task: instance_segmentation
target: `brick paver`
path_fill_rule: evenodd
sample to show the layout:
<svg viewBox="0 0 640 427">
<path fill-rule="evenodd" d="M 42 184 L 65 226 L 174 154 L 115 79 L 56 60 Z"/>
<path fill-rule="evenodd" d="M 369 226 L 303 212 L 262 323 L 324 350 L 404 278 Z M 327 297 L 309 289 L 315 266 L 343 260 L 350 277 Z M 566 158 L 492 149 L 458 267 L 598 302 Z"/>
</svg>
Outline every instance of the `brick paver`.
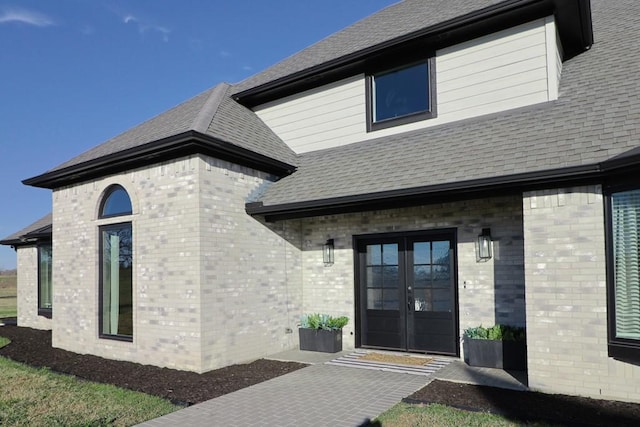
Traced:
<svg viewBox="0 0 640 427">
<path fill-rule="evenodd" d="M 359 369 L 323 364 L 317 364 L 270 380 L 184 409 L 140 425 L 149 427 L 182 426 L 296 426 L 346 426 L 351 427 L 359 425 L 366 419 L 375 417 L 428 383 L 431 379 L 427 377 L 398 373 Z"/>
</svg>

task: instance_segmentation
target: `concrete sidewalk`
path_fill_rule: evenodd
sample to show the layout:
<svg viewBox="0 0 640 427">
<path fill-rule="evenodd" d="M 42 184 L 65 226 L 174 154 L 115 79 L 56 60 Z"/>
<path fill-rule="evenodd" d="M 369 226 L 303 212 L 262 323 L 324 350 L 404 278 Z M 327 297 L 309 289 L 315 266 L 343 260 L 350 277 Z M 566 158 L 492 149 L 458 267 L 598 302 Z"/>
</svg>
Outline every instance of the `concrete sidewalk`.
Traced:
<svg viewBox="0 0 640 427">
<path fill-rule="evenodd" d="M 352 427 L 363 423 L 365 419 L 375 417 L 430 382 L 430 377 L 320 364 L 316 364 L 253 386 L 204 402 L 147 422 L 140 425 L 149 427 L 182 426 L 314 426 L 339 426 Z"/>
</svg>

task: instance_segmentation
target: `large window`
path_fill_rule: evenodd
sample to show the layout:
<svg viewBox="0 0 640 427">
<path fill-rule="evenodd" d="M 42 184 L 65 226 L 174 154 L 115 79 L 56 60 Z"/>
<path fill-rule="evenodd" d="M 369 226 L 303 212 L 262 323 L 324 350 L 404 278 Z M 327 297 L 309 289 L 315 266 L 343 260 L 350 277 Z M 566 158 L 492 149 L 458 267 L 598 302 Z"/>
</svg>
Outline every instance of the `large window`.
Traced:
<svg viewBox="0 0 640 427">
<path fill-rule="evenodd" d="M 427 119 L 435 116 L 435 97 L 434 60 L 426 60 L 410 65 L 392 69 L 373 74 L 368 77 L 368 109 L 368 130 L 370 131 L 412 122 Z"/>
<path fill-rule="evenodd" d="M 38 244 L 38 314 L 50 318 L 52 314 L 52 246 L 50 242 Z"/>
<path fill-rule="evenodd" d="M 131 341 L 133 337 L 133 238 L 131 222 L 121 222 L 101 226 L 99 230 L 100 240 L 100 337 L 109 338 Z M 100 213 L 101 218 L 116 218 L 121 220 L 121 216 L 130 215 L 132 211 L 130 198 L 124 189 L 119 186 L 112 186 L 106 193 L 101 206 Z"/>
<path fill-rule="evenodd" d="M 640 189 L 633 189 L 624 191 L 612 192 L 609 197 L 608 213 L 610 230 L 608 239 L 609 253 L 609 356 L 640 361 Z"/>
</svg>

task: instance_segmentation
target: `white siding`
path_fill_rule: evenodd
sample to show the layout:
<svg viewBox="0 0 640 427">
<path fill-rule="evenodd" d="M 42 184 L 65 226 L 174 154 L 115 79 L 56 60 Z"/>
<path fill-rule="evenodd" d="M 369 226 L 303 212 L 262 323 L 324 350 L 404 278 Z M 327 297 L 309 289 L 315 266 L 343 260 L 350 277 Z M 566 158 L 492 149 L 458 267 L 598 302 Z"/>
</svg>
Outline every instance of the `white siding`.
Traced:
<svg viewBox="0 0 640 427">
<path fill-rule="evenodd" d="M 548 88 L 549 100 L 558 100 L 560 79 L 562 70 L 562 58 L 561 43 L 554 24 L 553 18 L 550 17 L 545 21 L 547 48 L 547 60 Z"/>
<path fill-rule="evenodd" d="M 436 52 L 436 81 L 438 118 L 366 133 L 365 78 L 362 74 L 260 106 L 255 109 L 260 118 L 268 125 L 297 153 L 328 148 L 427 127 L 557 99 L 559 81 L 562 64 L 553 17 L 548 17 L 440 50 Z"/>
</svg>

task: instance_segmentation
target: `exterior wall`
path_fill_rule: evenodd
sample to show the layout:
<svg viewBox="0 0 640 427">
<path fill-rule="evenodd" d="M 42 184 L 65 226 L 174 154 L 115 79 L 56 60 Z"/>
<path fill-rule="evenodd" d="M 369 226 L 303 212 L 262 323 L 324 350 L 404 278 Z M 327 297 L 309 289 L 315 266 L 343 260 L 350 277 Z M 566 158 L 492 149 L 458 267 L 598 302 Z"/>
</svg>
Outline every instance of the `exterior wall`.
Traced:
<svg viewBox="0 0 640 427">
<path fill-rule="evenodd" d="M 457 229 L 458 284 L 460 320 L 460 330 L 481 324 L 505 323 L 515 325 L 525 325 L 524 279 L 521 198 L 517 196 L 458 202 L 410 208 L 318 217 L 302 220 L 303 242 L 303 312 L 325 312 L 332 315 L 347 315 L 351 321 L 343 331 L 343 342 L 346 348 L 354 347 L 355 295 L 353 236 L 393 232 L 450 228 Z M 485 227 L 490 227 L 494 243 L 494 257 L 487 262 L 478 262 L 476 258 L 476 245 L 477 237 Z M 324 242 L 331 237 L 335 241 L 335 264 L 324 267 L 321 249 Z"/>
<path fill-rule="evenodd" d="M 191 156 L 54 191 L 53 216 L 55 326 L 52 345 L 79 353 L 89 353 L 108 358 L 202 372 L 231 362 L 260 356 L 274 349 L 287 348 L 292 338 L 285 332 L 290 323 L 266 310 L 257 313 L 256 299 L 268 299 L 287 278 L 284 259 L 272 256 L 272 263 L 262 263 L 260 258 L 271 248 L 286 245 L 276 233 L 257 223 L 251 227 L 245 223 L 252 220 L 247 214 L 243 224 L 238 218 L 247 197 L 268 179 L 267 175 L 228 164 L 217 164 L 200 156 Z M 131 220 L 133 231 L 134 271 L 133 278 L 134 322 L 133 343 L 99 338 L 98 259 L 99 225 Z M 133 214 L 129 216 L 97 220 L 100 201 L 106 189 L 113 184 L 121 184 L 132 198 Z M 248 279 L 241 268 L 233 268 L 242 252 L 232 248 L 242 242 L 255 245 L 243 267 L 255 261 L 254 269 L 266 268 Z M 234 312 L 234 298 L 246 300 L 250 289 L 254 299 Z M 277 332 L 280 338 L 268 346 L 266 337 L 272 339 Z M 243 236 L 236 235 L 236 227 L 246 229 Z M 284 303 L 279 300 L 271 306 L 281 308 Z M 256 284 L 256 275 L 265 281 Z M 264 284 L 272 285 L 266 290 L 259 286 Z"/>
<path fill-rule="evenodd" d="M 52 328 L 52 320 L 38 315 L 38 250 L 36 246 L 21 246 L 17 248 L 17 269 L 18 273 L 17 280 L 17 321 L 19 326 L 48 330 Z"/>
<path fill-rule="evenodd" d="M 619 400 L 640 401 L 640 367 L 612 359 L 607 356 L 606 260 L 605 253 L 604 209 L 600 186 L 594 186 L 524 193 L 523 204 L 525 240 L 528 359 L 529 387 L 546 392 L 561 393 Z"/>
<path fill-rule="evenodd" d="M 365 78 L 362 74 L 260 106 L 255 109 L 260 118 L 270 127 L 296 152 L 307 152 L 385 136 L 525 106 L 557 99 L 561 58 L 553 17 L 548 17 L 440 50 L 436 52 L 436 82 L 438 118 L 366 133 Z"/>
<path fill-rule="evenodd" d="M 295 222 L 283 222 L 276 224 L 265 224 L 246 214 L 245 207 L 247 196 L 258 190 L 266 179 L 266 175 L 226 162 L 206 157 L 201 164 L 201 246 L 203 331 L 202 349 L 203 353 L 203 368 L 207 370 L 272 354 L 295 347 L 297 340 L 297 330 L 302 302 L 300 241 L 299 224 Z"/>
</svg>

